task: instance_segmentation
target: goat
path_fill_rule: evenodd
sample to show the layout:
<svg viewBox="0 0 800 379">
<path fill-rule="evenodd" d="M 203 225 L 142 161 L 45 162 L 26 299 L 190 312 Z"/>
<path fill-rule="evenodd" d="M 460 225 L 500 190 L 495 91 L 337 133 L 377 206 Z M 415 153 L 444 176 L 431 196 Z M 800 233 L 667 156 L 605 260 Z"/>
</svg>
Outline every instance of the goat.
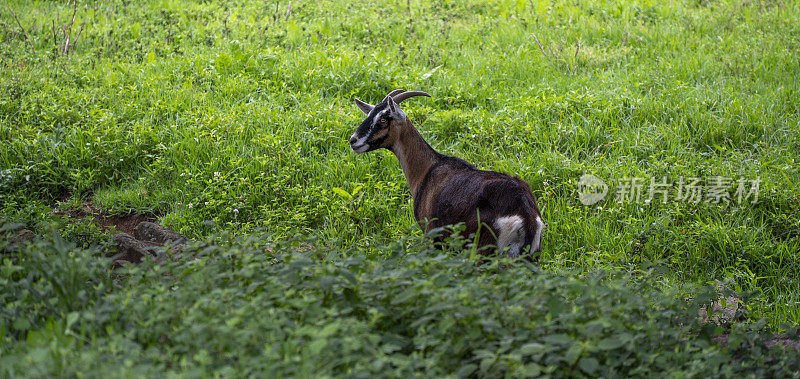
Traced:
<svg viewBox="0 0 800 379">
<path fill-rule="evenodd" d="M 465 225 L 464 235 L 469 235 L 478 232 L 480 225 L 485 223 L 492 232 L 482 232 L 478 238 L 478 247 L 484 255 L 487 246 L 493 245 L 501 252 L 512 258 L 517 258 L 527 250 L 526 260 L 534 261 L 533 254 L 540 252 L 542 231 L 544 226 L 537 204 L 528 184 L 521 179 L 497 172 L 480 170 L 464 160 L 438 153 L 423 138 L 399 106 L 402 101 L 415 96 L 431 96 L 421 91 L 393 90 L 378 105 L 371 105 L 355 98 L 356 106 L 367 116 L 349 140 L 352 151 L 360 154 L 385 147 L 396 155 L 411 191 L 415 218 L 422 229 L 427 232 L 433 229 L 460 223 Z"/>
</svg>

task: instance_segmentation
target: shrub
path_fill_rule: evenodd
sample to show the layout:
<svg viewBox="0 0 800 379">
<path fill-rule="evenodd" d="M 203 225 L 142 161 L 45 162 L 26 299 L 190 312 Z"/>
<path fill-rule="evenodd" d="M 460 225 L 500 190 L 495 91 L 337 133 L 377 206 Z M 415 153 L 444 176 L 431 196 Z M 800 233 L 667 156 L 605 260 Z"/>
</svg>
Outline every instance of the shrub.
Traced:
<svg viewBox="0 0 800 379">
<path fill-rule="evenodd" d="M 732 329 L 726 350 L 711 339 L 720 329 L 698 323 L 697 308 L 717 295 L 711 288 L 695 290 L 691 301 L 658 290 L 649 277 L 635 280 L 625 274 L 598 270 L 581 275 L 565 271 L 542 271 L 531 265 L 492 260 L 479 265 L 468 259 L 469 254 L 431 249 L 428 240 L 406 239 L 378 249 L 385 259 L 363 259 L 361 253 L 293 242 L 268 243 L 267 238 L 250 238 L 223 245 L 201 243 L 184 251 L 181 259 L 151 260 L 115 274 L 120 285 L 112 291 L 88 290 L 77 282 L 98 283 L 108 275 L 99 271 L 77 270 L 82 276 L 65 281 L 85 295 L 61 297 L 35 319 L 53 315 L 52 320 L 22 341 L 5 336 L 4 373 L 36 372 L 45 375 L 62 374 L 95 375 L 120 369 L 131 374 L 178 374 L 283 376 L 340 375 L 362 377 L 423 375 L 430 376 L 642 376 L 667 373 L 690 376 L 727 376 L 746 372 L 758 375 L 795 375 L 799 363 L 797 350 L 766 349 L 767 336 L 754 333 L 763 324 Z M 65 265 L 85 264 L 79 250 L 61 247 Z M 25 251 L 59 251 L 58 239 L 38 243 Z M 61 266 L 30 263 L 31 271 L 51 270 Z M 65 277 L 43 272 L 40 277 Z"/>
</svg>

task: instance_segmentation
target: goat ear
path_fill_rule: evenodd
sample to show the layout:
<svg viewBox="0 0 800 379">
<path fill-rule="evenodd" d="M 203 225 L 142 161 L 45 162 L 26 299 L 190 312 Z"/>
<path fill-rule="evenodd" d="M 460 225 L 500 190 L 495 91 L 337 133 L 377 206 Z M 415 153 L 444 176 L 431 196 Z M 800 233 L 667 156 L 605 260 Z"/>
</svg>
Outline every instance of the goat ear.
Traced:
<svg viewBox="0 0 800 379">
<path fill-rule="evenodd" d="M 389 108 L 392 113 L 397 113 L 398 109 L 398 107 L 396 103 L 394 101 L 392 97 L 387 95 L 384 100 L 387 104 Z"/>
<path fill-rule="evenodd" d="M 354 100 L 359 109 L 366 115 L 368 115 L 374 108 L 374 106 L 364 102 L 356 98 L 354 98 Z"/>
</svg>

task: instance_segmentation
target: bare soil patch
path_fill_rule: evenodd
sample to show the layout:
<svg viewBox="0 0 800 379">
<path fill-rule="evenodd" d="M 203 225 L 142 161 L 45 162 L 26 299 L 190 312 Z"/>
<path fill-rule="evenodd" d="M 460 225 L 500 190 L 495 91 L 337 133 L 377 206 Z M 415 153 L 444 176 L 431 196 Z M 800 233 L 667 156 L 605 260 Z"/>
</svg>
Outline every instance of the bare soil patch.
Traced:
<svg viewBox="0 0 800 379">
<path fill-rule="evenodd" d="M 103 210 L 89 202 L 86 202 L 79 208 L 67 210 L 54 210 L 54 213 L 60 216 L 69 222 L 76 222 L 90 217 L 95 224 L 105 232 L 113 229 L 119 232 L 134 235 L 135 227 L 142 222 L 155 222 L 158 217 L 154 214 L 148 214 L 130 213 L 126 215 L 110 215 Z"/>
</svg>

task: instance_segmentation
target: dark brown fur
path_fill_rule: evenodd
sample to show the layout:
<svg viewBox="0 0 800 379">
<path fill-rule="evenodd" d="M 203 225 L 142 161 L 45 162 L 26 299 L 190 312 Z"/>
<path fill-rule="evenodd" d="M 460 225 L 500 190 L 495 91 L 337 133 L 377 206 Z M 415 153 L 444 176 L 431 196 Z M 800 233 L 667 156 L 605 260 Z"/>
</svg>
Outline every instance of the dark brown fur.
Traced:
<svg viewBox="0 0 800 379">
<path fill-rule="evenodd" d="M 523 228 L 528 231 L 533 230 L 536 217 L 540 217 L 537 204 L 526 181 L 499 172 L 479 170 L 464 160 L 439 154 L 439 160 L 426 174 L 414 199 L 414 214 L 424 231 L 464 222 L 466 235 L 476 234 L 480 223 L 482 231 L 478 239 L 479 248 L 496 244 L 499 231 L 495 227 L 493 221 L 502 216 L 520 215 L 523 221 Z M 532 234 L 525 245 L 531 245 Z"/>
</svg>

